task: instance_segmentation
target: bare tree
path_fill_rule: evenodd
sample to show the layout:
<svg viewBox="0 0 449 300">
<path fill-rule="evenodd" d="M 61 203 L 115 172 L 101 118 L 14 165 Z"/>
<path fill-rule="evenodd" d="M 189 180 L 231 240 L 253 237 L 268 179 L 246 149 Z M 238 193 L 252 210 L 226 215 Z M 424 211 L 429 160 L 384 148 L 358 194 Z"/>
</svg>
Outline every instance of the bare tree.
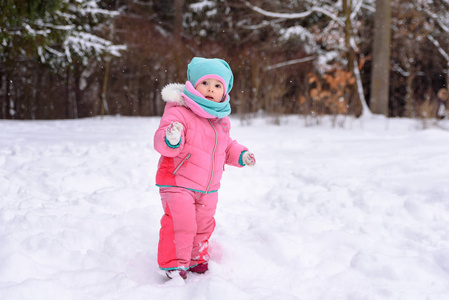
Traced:
<svg viewBox="0 0 449 300">
<path fill-rule="evenodd" d="M 370 105 L 372 112 L 388 116 L 389 110 L 389 89 L 390 67 L 390 53 L 391 31 L 391 5 L 390 0 L 376 0 L 376 11 L 374 15 L 374 31 L 373 52 L 373 56 L 371 78 L 371 90 Z"/>
<path fill-rule="evenodd" d="M 183 13 L 184 0 L 175 0 L 175 4 L 174 29 L 174 41 L 175 45 L 174 49 L 175 53 L 174 54 L 177 71 L 176 76 L 176 81 L 181 83 L 185 76 L 184 73 L 184 64 L 182 52 L 183 45 L 182 43 L 183 21 Z"/>
<path fill-rule="evenodd" d="M 429 33 L 427 37 L 431 43 L 435 46 L 438 52 L 442 57 L 446 63 L 446 87 L 449 87 L 449 52 L 448 48 L 447 40 L 449 36 L 449 21 L 447 17 L 449 7 L 449 3 L 445 1 L 440 2 L 436 0 L 433 4 L 433 8 L 429 3 L 423 2 L 423 9 L 429 17 L 428 23 Z M 442 42 L 438 41 L 441 40 Z"/>
<path fill-rule="evenodd" d="M 335 4 L 327 1 L 307 1 L 304 11 L 296 13 L 280 13 L 268 11 L 248 2 L 244 3 L 254 11 L 266 17 L 273 18 L 280 20 L 300 20 L 310 18 L 310 22 L 317 23 L 315 18 L 326 18 L 327 22 L 322 22 L 322 27 L 316 26 L 311 30 L 305 27 L 301 30 L 314 39 L 322 43 L 317 49 L 322 47 L 327 50 L 317 54 L 323 58 L 329 57 L 329 52 L 339 53 L 341 64 L 346 63 L 347 70 L 353 74 L 355 81 L 351 95 L 349 97 L 353 100 L 349 102 L 354 115 L 371 114 L 365 100 L 360 72 L 359 68 L 355 32 L 356 30 L 354 25 L 362 9 L 372 10 L 371 1 L 360 0 L 361 1 L 344 0 Z M 345 40 L 342 45 L 340 40 Z M 303 62 L 300 60 L 292 60 L 294 61 Z M 329 47 L 333 47 L 333 49 L 327 49 Z M 290 61 L 285 63 L 289 65 Z"/>
</svg>

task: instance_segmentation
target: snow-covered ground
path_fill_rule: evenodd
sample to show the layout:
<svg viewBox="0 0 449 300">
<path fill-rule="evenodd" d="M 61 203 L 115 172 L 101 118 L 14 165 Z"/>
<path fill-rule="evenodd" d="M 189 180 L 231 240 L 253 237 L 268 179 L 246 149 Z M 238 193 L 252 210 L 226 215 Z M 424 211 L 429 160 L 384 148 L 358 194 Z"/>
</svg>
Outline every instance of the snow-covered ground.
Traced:
<svg viewBox="0 0 449 300">
<path fill-rule="evenodd" d="M 156 258 L 159 225 L 162 209 L 154 179 L 159 156 L 152 147 L 153 135 L 160 118 L 135 118 L 115 117 L 62 121 L 0 121 L 0 300 L 104 300 L 121 299 L 288 300 L 366 299 L 448 300 L 449 293 L 449 131 L 436 128 L 421 130 L 417 120 L 373 118 L 362 120 L 346 119 L 345 128 L 333 128 L 326 122 L 318 126 L 306 127 L 303 119 L 294 116 L 284 119 L 279 127 L 257 117 L 250 125 L 241 125 L 239 119 L 233 119 L 232 136 L 256 154 L 257 164 L 254 168 L 226 168 L 216 217 L 217 227 L 212 237 L 210 271 L 204 275 L 190 274 L 185 283 L 181 278 L 169 281 L 157 268 Z"/>
</svg>

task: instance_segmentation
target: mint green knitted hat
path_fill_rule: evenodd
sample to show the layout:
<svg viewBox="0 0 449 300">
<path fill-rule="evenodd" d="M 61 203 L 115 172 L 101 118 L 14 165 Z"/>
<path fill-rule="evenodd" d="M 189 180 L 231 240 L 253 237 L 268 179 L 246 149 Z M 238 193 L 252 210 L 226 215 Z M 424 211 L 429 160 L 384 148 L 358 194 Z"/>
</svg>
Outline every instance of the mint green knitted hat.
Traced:
<svg viewBox="0 0 449 300">
<path fill-rule="evenodd" d="M 210 58 L 194 57 L 191 61 L 188 66 L 187 73 L 188 81 L 190 81 L 195 88 L 203 79 L 212 78 L 217 79 L 223 83 L 225 90 L 225 94 L 229 93 L 233 86 L 233 74 L 231 69 L 228 63 L 222 59 L 214 58 Z"/>
</svg>

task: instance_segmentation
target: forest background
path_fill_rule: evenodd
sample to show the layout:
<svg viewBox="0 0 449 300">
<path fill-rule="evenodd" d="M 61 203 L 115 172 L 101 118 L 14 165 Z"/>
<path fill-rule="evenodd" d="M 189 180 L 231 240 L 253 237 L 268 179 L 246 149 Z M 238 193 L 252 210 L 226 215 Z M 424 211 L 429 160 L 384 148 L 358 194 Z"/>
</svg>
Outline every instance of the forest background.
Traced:
<svg viewBox="0 0 449 300">
<path fill-rule="evenodd" d="M 448 85 L 449 59 L 449 0 L 337 0 L 312 1 L 224 0 L 207 1 L 193 0 L 2 0 L 0 6 L 0 119 L 64 119 L 102 115 L 153 116 L 162 114 L 164 105 L 159 92 L 168 83 L 185 82 L 187 63 L 195 56 L 223 58 L 231 64 L 235 78 L 231 99 L 233 112 L 245 116 L 262 111 L 276 116 L 284 114 L 301 114 L 309 116 L 319 116 L 327 114 L 359 116 L 370 107 L 374 111 L 393 117 L 422 117 L 422 104 L 433 99 L 439 89 Z M 383 38 L 387 46 L 377 50 L 386 55 L 389 64 L 383 66 L 386 82 L 380 86 L 386 91 L 387 111 L 374 110 L 373 92 L 378 89 L 373 83 L 373 70 L 376 66 L 375 44 Z"/>
</svg>

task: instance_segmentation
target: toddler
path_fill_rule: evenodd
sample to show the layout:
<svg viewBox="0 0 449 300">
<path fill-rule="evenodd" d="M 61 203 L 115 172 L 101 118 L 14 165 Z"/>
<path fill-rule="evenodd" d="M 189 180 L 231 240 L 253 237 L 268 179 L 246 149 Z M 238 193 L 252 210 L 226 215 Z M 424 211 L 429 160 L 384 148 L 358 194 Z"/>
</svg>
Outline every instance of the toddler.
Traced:
<svg viewBox="0 0 449 300">
<path fill-rule="evenodd" d="M 256 165 L 254 155 L 230 137 L 230 121 L 228 117 L 231 111 L 229 93 L 233 86 L 233 74 L 227 62 L 216 58 L 211 59 L 196 57 L 188 64 L 186 84 L 170 84 L 162 89 L 162 99 L 167 102 L 158 128 L 154 137 L 154 147 L 161 155 L 156 176 L 156 183 L 159 187 L 164 213 L 162 217 L 158 248 L 158 265 L 171 278 L 178 275 L 185 279 L 188 271 L 202 274 L 208 270 L 208 241 L 215 227 L 214 216 L 218 198 L 218 191 L 225 164 L 239 167 Z"/>
</svg>

